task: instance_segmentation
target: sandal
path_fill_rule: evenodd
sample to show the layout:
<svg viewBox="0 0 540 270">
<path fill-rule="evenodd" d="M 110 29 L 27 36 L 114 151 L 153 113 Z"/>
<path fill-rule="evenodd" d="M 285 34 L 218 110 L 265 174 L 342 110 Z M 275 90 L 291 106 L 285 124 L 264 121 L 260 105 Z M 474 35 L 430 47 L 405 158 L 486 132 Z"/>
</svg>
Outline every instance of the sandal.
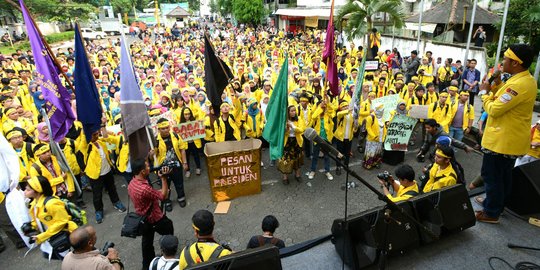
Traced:
<svg viewBox="0 0 540 270">
<path fill-rule="evenodd" d="M 295 175 L 295 178 L 297 182 L 302 182 L 302 179 L 301 175 Z"/>
<path fill-rule="evenodd" d="M 283 179 L 282 178 L 282 182 L 284 185 L 288 185 L 289 183 L 289 179 L 287 178 Z"/>
</svg>

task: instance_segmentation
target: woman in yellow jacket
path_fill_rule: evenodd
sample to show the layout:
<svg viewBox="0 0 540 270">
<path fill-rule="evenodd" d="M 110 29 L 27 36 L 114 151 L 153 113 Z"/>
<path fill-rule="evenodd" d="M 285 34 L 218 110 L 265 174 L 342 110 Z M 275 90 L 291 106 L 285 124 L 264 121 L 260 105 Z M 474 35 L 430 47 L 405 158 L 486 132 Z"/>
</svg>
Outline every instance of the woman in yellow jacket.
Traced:
<svg viewBox="0 0 540 270">
<path fill-rule="evenodd" d="M 333 120 L 335 111 L 331 109 L 327 102 L 328 102 L 326 97 L 325 99 L 320 101 L 317 108 L 313 112 L 312 118 L 310 126 L 312 126 L 319 135 L 328 142 L 331 143 L 334 136 L 333 129 L 334 131 L 334 124 Z M 320 146 L 316 143 L 313 148 L 313 153 L 310 171 L 308 175 L 308 179 L 313 179 L 317 168 L 318 158 L 320 150 Z M 330 172 L 330 159 L 328 154 L 324 154 L 324 166 L 325 174 L 328 180 L 333 180 L 333 177 Z"/>
<path fill-rule="evenodd" d="M 26 235 L 38 244 L 42 244 L 42 251 L 47 251 L 49 259 L 62 259 L 70 250 L 53 250 L 49 243 L 44 244 L 52 237 L 63 231 L 70 233 L 78 228 L 77 224 L 71 220 L 71 216 L 68 214 L 63 201 L 54 196 L 53 191 L 48 180 L 44 177 L 38 176 L 29 179 L 24 191 L 25 197 L 32 199 L 29 212 L 31 220 L 32 229 L 37 231 L 37 235 Z"/>
<path fill-rule="evenodd" d="M 202 144 L 201 139 L 195 139 L 187 142 L 186 152 L 185 150 L 186 156 L 186 161 L 188 164 L 187 169 L 185 172 L 185 177 L 188 178 L 191 176 L 191 172 L 189 164 L 189 160 L 191 155 L 193 156 L 195 162 L 196 168 L 195 172 L 197 176 L 201 174 L 200 152 L 201 147 L 202 149 Z M 184 107 L 181 112 L 180 123 L 184 123 L 192 121 L 199 120 L 199 118 L 194 117 L 193 113 L 189 107 Z"/>
<path fill-rule="evenodd" d="M 372 102 L 376 97 L 376 93 L 374 92 L 369 92 L 366 99 L 365 100 L 361 102 L 358 114 L 358 124 L 360 129 L 357 148 L 360 153 L 364 152 L 364 149 L 366 137 L 366 125 L 365 123 L 367 118 L 373 111 L 371 107 L 372 103 Z M 363 90 L 364 92 L 364 88 L 363 86 Z"/>
<path fill-rule="evenodd" d="M 363 165 L 364 168 L 369 169 L 379 166 L 382 160 L 383 148 L 383 144 L 386 134 L 386 126 L 383 119 L 384 110 L 384 106 L 381 104 L 376 107 L 376 111 L 366 118 L 366 125 L 367 135 L 366 142 Z"/>
<path fill-rule="evenodd" d="M 48 179 L 55 195 L 64 198 L 71 198 L 74 194 L 75 190 L 73 177 L 68 173 L 62 171 L 56 157 L 52 155 L 48 144 L 39 144 L 34 147 L 33 151 L 36 158 L 34 163 L 30 166 L 29 173 L 31 177 L 42 176 Z M 52 167 L 52 170 L 48 169 Z"/>
<path fill-rule="evenodd" d="M 355 126 L 354 121 L 353 111 L 349 109 L 349 103 L 346 101 L 342 101 L 340 104 L 339 110 L 337 113 L 337 124 L 336 128 L 334 132 L 334 137 L 336 140 L 337 145 L 337 149 L 344 155 L 344 164 L 347 165 L 349 164 L 352 140 L 357 127 Z M 336 174 L 340 175 L 341 171 L 339 166 L 337 166 Z"/>
<path fill-rule="evenodd" d="M 241 140 L 240 128 L 241 126 L 241 119 L 237 119 L 232 115 L 229 114 L 231 107 L 228 103 L 222 103 L 220 107 L 221 113 L 214 123 L 214 127 L 215 139 L 216 142 L 231 141 L 237 141 Z"/>
<path fill-rule="evenodd" d="M 300 169 L 303 164 L 304 160 L 302 148 L 303 142 L 304 122 L 298 119 L 295 106 L 291 105 L 287 109 L 287 120 L 285 134 L 283 156 L 278 161 L 277 169 L 283 174 L 282 180 L 284 185 L 289 185 L 288 175 L 295 171 L 295 178 L 299 183 L 301 180 L 301 173 Z"/>
<path fill-rule="evenodd" d="M 258 105 L 258 102 L 254 98 L 250 98 L 247 102 L 248 104 L 248 108 L 244 114 L 244 122 L 243 126 L 246 132 L 246 136 L 249 138 L 261 138 L 264 126 L 265 120 L 264 114 L 263 114 Z"/>
</svg>

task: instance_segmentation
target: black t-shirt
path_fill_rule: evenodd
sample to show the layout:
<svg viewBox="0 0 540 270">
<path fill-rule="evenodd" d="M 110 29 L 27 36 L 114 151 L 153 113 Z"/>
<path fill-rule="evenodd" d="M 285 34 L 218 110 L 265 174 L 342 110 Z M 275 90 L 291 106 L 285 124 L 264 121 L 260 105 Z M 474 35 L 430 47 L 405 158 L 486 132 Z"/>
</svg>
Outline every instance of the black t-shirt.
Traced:
<svg viewBox="0 0 540 270">
<path fill-rule="evenodd" d="M 220 119 L 224 122 L 225 128 L 225 141 L 236 141 L 236 139 L 234 136 L 234 130 L 229 123 L 228 119 L 233 116 L 229 116 L 229 117 L 226 122 L 222 119 Z M 233 120 L 232 118 L 231 120 Z"/>
<path fill-rule="evenodd" d="M 284 241 L 278 238 L 274 237 L 266 237 L 259 235 L 257 235 L 252 237 L 248 243 L 247 248 L 256 248 L 262 246 L 266 244 L 272 244 L 277 247 L 279 248 L 283 248 L 286 246 L 285 245 Z M 261 246 L 261 242 L 263 243 Z"/>
<path fill-rule="evenodd" d="M 163 163 L 166 164 L 177 161 L 179 161 L 178 156 L 177 158 L 176 153 L 174 150 L 173 144 L 170 136 L 169 136 L 165 138 L 162 138 L 166 146 L 167 151 L 165 159 Z"/>
</svg>

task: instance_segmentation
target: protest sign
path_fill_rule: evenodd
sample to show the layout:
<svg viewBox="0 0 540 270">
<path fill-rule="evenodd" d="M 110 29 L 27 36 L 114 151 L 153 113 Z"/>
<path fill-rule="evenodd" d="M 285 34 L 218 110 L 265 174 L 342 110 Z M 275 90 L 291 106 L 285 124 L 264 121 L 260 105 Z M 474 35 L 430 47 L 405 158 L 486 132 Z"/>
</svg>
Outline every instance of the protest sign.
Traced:
<svg viewBox="0 0 540 270">
<path fill-rule="evenodd" d="M 174 132 L 178 134 L 182 139 L 182 140 L 186 142 L 188 141 L 192 141 L 196 139 L 200 139 L 205 137 L 205 129 L 204 120 L 194 120 L 196 121 L 192 121 L 178 124 L 177 126 L 173 128 Z"/>
<path fill-rule="evenodd" d="M 241 196 L 256 194 L 261 192 L 261 169 L 260 164 L 261 154 L 260 150 L 262 142 L 257 139 L 250 139 L 239 141 L 228 141 L 216 143 L 206 143 L 204 151 L 207 158 L 207 165 L 208 177 L 213 200 L 217 202 L 229 200 Z"/>
<path fill-rule="evenodd" d="M 384 112 L 383 119 L 386 123 L 390 118 L 390 113 L 391 111 L 396 109 L 397 105 L 399 102 L 399 95 L 389 95 L 383 97 L 374 99 L 372 102 L 373 106 L 370 108 L 375 109 L 379 104 L 383 104 L 384 108 Z"/>
<path fill-rule="evenodd" d="M 384 144 L 384 149 L 388 151 L 407 151 L 407 147 L 409 139 L 416 124 L 417 121 L 418 120 L 404 115 L 395 115 L 389 125 L 387 129 L 387 133 L 386 138 Z"/>
<path fill-rule="evenodd" d="M 416 119 L 427 119 L 428 117 L 428 115 L 429 105 L 412 105 L 410 110 L 409 111 L 409 116 Z"/>
<path fill-rule="evenodd" d="M 168 120 L 170 124 L 170 125 L 176 133 L 176 131 L 174 130 L 176 127 L 176 121 L 174 120 L 174 116 L 173 112 L 169 110 L 169 111 L 166 112 L 157 116 L 151 117 L 150 120 L 151 125 L 150 126 L 153 133 L 153 134 L 157 136 L 158 132 L 157 123 L 159 119 L 164 118 Z"/>
<path fill-rule="evenodd" d="M 377 70 L 379 67 L 379 62 L 377 61 L 366 61 L 365 70 Z"/>
</svg>

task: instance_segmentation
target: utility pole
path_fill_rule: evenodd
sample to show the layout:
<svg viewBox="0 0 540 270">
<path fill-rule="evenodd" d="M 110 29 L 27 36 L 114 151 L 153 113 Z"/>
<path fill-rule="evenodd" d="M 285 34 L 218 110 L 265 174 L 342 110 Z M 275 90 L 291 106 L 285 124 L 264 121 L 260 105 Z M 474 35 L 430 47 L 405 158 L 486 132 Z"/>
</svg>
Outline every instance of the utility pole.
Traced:
<svg viewBox="0 0 540 270">
<path fill-rule="evenodd" d="M 417 37 L 417 42 L 416 51 L 419 52 L 420 44 L 421 29 L 422 23 L 422 19 L 424 4 L 424 0 L 421 0 L 419 14 L 418 30 Z"/>
<path fill-rule="evenodd" d="M 496 56 L 494 64 L 495 69 L 497 69 L 498 63 L 499 63 L 500 53 L 502 49 L 502 44 L 504 39 L 504 35 L 507 17 L 509 6 L 510 0 L 506 0 L 505 5 L 502 23 L 501 30 L 499 35 L 498 45 L 496 53 Z"/>
<path fill-rule="evenodd" d="M 464 59 L 463 63 L 466 64 L 467 61 L 470 48 L 471 39 L 474 25 L 476 9 L 477 5 L 477 0 L 474 0 L 472 13 L 471 16 L 469 31 L 466 46 L 466 50 Z M 463 80 L 462 80 L 460 89 L 462 88 L 463 84 Z"/>
</svg>

